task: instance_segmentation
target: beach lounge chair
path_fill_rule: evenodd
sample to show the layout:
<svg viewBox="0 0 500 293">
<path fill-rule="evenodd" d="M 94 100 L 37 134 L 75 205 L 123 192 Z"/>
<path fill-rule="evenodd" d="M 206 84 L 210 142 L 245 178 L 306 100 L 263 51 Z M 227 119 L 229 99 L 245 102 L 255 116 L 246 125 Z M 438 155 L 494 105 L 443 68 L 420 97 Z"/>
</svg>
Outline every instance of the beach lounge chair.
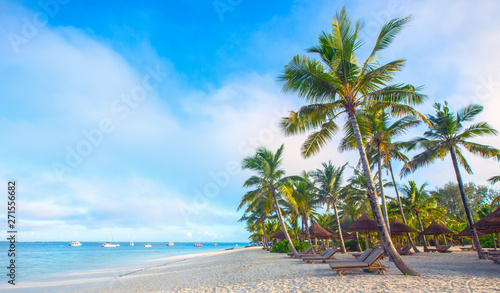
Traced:
<svg viewBox="0 0 500 293">
<path fill-rule="evenodd" d="M 493 261 L 494 264 L 500 264 L 500 257 L 490 257 L 489 259 Z"/>
<path fill-rule="evenodd" d="M 303 261 L 308 262 L 306 263 L 311 263 L 316 261 L 320 261 L 324 262 L 327 260 L 331 259 L 335 259 L 334 254 L 341 251 L 340 249 L 326 249 L 322 254 L 318 255 L 307 255 L 302 257 Z"/>
<path fill-rule="evenodd" d="M 366 250 L 353 260 L 346 260 L 330 259 L 325 261 L 325 263 L 333 263 L 347 261 L 357 261 L 362 262 L 367 259 L 372 252 L 374 250 L 371 248 L 366 249 Z"/>
<path fill-rule="evenodd" d="M 476 249 L 472 247 L 461 247 L 459 248 L 463 251 L 475 251 Z"/>
<path fill-rule="evenodd" d="M 448 245 L 444 246 L 440 246 L 437 250 L 438 252 L 443 253 L 451 253 L 451 251 L 449 250 L 451 247 L 451 245 Z"/>
<path fill-rule="evenodd" d="M 299 253 L 299 257 L 301 257 L 305 255 L 313 255 L 312 250 L 311 248 L 308 248 L 302 252 Z M 315 254 L 319 254 L 323 252 L 326 248 L 326 246 L 322 245 L 324 246 L 321 246 L 314 251 Z M 286 254 L 292 258 L 294 257 L 294 256 L 292 252 L 290 252 Z"/>
<path fill-rule="evenodd" d="M 376 271 L 380 274 L 385 274 L 386 269 L 390 268 L 390 267 L 382 265 L 380 261 L 384 254 L 384 250 L 380 248 L 376 248 L 363 262 L 357 260 L 347 261 L 330 262 L 329 265 L 331 269 L 337 271 L 338 275 L 342 275 L 344 273 L 349 270 L 359 270 Z"/>
<path fill-rule="evenodd" d="M 406 245 L 400 248 L 397 248 L 397 252 L 401 255 L 411 255 L 413 254 L 410 250 L 413 248 L 409 245 Z"/>
</svg>

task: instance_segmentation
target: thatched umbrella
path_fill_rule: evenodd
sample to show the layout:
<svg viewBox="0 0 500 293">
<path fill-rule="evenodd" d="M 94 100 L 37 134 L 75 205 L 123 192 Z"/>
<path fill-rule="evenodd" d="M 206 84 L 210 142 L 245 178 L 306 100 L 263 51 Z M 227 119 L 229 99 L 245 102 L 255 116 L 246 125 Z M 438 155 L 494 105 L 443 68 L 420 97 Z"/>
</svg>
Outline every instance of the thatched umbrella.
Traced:
<svg viewBox="0 0 500 293">
<path fill-rule="evenodd" d="M 487 215 L 485 218 L 488 221 L 499 221 L 500 219 L 500 205 L 496 210 Z"/>
<path fill-rule="evenodd" d="M 408 233 L 418 233 L 419 231 L 414 229 L 411 227 L 400 221 L 396 218 L 394 218 L 394 219 L 390 224 L 390 231 L 392 235 L 404 235 Z"/>
<path fill-rule="evenodd" d="M 438 224 L 434 221 L 433 221 L 429 226 L 420 233 L 423 235 L 434 235 L 436 240 L 436 248 L 439 248 L 438 237 L 437 238 L 438 235 L 451 234 L 455 234 L 454 232 L 445 227 Z"/>
<path fill-rule="evenodd" d="M 280 239 L 286 239 L 286 237 L 283 231 L 284 230 L 280 230 L 278 231 L 269 238 Z"/>
<path fill-rule="evenodd" d="M 489 234 L 495 234 L 496 232 L 497 240 L 500 245 L 500 238 L 498 233 L 500 232 L 500 220 L 495 220 L 496 214 L 500 212 L 499 211 L 500 207 L 493 212 L 489 214 L 483 219 L 479 221 L 473 225 L 476 229 L 478 233 L 480 231 Z M 494 243 L 495 247 L 496 250 L 496 243 Z"/>
<path fill-rule="evenodd" d="M 397 236 L 406 235 L 409 233 L 418 233 L 419 231 L 414 229 L 411 227 L 400 221 L 396 218 L 394 218 L 394 219 L 390 224 L 390 230 L 391 236 Z M 398 242 L 400 242 L 401 241 L 398 236 Z"/>
<path fill-rule="evenodd" d="M 376 221 L 372 219 L 365 213 L 362 216 L 355 221 L 348 227 L 343 231 L 350 232 L 361 232 L 367 234 L 365 238 L 366 246 L 367 249 L 368 247 L 368 236 L 370 232 L 372 232 L 379 231 L 378 226 Z"/>
<path fill-rule="evenodd" d="M 472 237 L 472 231 L 469 225 L 467 225 L 467 227 L 459 233 L 456 235 L 459 237 Z M 480 231 L 477 231 L 478 238 L 479 237 L 485 237 L 487 234 Z"/>
<path fill-rule="evenodd" d="M 322 239 L 329 239 L 334 237 L 333 233 L 330 232 L 326 230 L 322 227 L 316 222 L 314 222 L 309 228 L 309 230 L 310 236 L 315 238 Z"/>
</svg>

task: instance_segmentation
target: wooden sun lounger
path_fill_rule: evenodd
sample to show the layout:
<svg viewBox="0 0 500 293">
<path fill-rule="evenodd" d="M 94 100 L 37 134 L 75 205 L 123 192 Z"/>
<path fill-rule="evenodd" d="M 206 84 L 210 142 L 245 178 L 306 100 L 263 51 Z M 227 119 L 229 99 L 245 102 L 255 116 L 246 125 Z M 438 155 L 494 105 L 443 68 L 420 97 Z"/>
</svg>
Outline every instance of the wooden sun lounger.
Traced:
<svg viewBox="0 0 500 293">
<path fill-rule="evenodd" d="M 490 257 L 489 259 L 493 261 L 494 264 L 500 264 L 500 257 Z"/>
<path fill-rule="evenodd" d="M 315 261 L 320 261 L 324 262 L 329 259 L 335 259 L 334 254 L 341 251 L 340 249 L 328 249 L 320 255 L 307 255 L 302 257 L 303 261 L 308 262 L 306 263 L 311 263 Z"/>
<path fill-rule="evenodd" d="M 472 247 L 461 247 L 459 248 L 463 251 L 475 251 L 476 249 Z"/>
<path fill-rule="evenodd" d="M 412 247 L 410 245 L 406 245 L 402 247 L 397 249 L 397 252 L 401 255 L 412 255 L 413 253 L 411 251 Z"/>
<path fill-rule="evenodd" d="M 371 248 L 369 248 L 364 251 L 365 252 L 359 253 L 353 253 L 352 255 L 354 258 L 359 260 L 362 261 L 374 250 Z M 362 257 L 365 256 L 364 258 Z"/>
<path fill-rule="evenodd" d="M 307 249 L 300 253 L 299 252 L 299 257 L 301 257 L 307 255 L 313 255 L 312 250 L 311 248 L 307 248 Z M 325 251 L 326 247 L 326 246 L 323 245 L 314 251 L 315 254 L 319 254 Z M 292 252 L 290 252 L 286 254 L 292 258 L 294 257 L 294 256 Z"/>
<path fill-rule="evenodd" d="M 342 275 L 344 273 L 349 270 L 361 270 L 365 269 L 369 271 L 376 271 L 380 274 L 385 274 L 386 269 L 390 268 L 390 267 L 382 265 L 380 261 L 384 254 L 384 250 L 380 248 L 376 248 L 363 262 L 357 260 L 347 261 L 330 262 L 329 265 L 331 269 L 337 271 L 338 275 Z"/>
<path fill-rule="evenodd" d="M 325 263 L 337 263 L 345 261 L 357 261 L 362 262 L 368 258 L 369 256 L 373 251 L 373 249 L 371 248 L 366 249 L 366 250 L 353 260 L 346 260 L 330 259 L 325 261 Z"/>
</svg>

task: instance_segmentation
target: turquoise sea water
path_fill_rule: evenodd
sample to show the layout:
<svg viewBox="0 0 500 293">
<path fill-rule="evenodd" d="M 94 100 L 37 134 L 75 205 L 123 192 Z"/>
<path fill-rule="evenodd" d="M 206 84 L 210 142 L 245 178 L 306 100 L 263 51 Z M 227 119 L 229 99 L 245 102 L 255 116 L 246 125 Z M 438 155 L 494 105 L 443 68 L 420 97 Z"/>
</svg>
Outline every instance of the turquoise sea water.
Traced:
<svg viewBox="0 0 500 293">
<path fill-rule="evenodd" d="M 22 242 L 16 244 L 16 282 L 30 281 L 67 273 L 111 267 L 172 256 L 221 250 L 230 248 L 243 247 L 249 243 L 218 243 L 218 246 L 213 246 L 213 243 L 202 243 L 203 247 L 194 247 L 194 243 L 177 243 L 173 246 L 166 246 L 166 242 L 137 242 L 131 247 L 128 242 L 117 242 L 121 246 L 113 248 L 102 248 L 100 242 L 82 242 L 82 246 L 76 247 L 71 247 L 68 242 Z M 0 278 L 2 284 L 7 282 L 7 268 L 10 260 L 7 256 L 9 243 L 0 241 L 0 265 L 3 269 Z M 150 243 L 154 246 L 148 249 L 143 246 Z"/>
</svg>

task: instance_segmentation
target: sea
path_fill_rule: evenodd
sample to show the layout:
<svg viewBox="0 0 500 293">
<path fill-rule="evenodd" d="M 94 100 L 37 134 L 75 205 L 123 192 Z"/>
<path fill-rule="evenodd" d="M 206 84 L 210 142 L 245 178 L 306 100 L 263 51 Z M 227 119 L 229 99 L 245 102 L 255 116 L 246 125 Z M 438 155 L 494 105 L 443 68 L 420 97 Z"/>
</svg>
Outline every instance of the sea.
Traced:
<svg viewBox="0 0 500 293">
<path fill-rule="evenodd" d="M 133 247 L 129 242 L 115 242 L 121 246 L 112 248 L 101 248 L 101 242 L 82 242 L 82 246 L 73 247 L 67 242 L 17 242 L 16 247 L 16 255 L 15 259 L 16 269 L 16 283 L 40 280 L 52 277 L 93 270 L 98 270 L 115 267 L 123 267 L 137 263 L 142 263 L 162 259 L 167 257 L 200 253 L 212 252 L 221 250 L 242 248 L 249 244 L 244 242 L 233 243 L 221 242 L 216 246 L 212 243 L 201 243 L 203 247 L 195 247 L 193 243 L 175 242 L 174 246 L 167 246 L 165 242 L 135 242 Z M 6 242 L 0 242 L 0 269 L 0 283 L 4 284 L 8 281 L 7 273 L 10 259 L 7 255 L 10 243 Z M 145 244 L 153 244 L 148 248 L 144 247 Z"/>
</svg>

